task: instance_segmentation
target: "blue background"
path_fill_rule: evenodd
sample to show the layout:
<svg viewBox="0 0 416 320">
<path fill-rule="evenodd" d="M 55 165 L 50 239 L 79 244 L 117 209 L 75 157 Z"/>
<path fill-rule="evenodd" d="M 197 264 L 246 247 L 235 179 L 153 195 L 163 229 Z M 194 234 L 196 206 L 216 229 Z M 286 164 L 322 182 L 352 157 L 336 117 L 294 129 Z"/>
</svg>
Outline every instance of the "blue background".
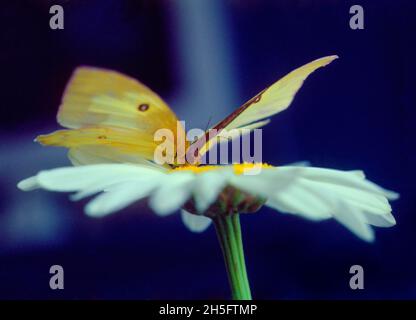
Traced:
<svg viewBox="0 0 416 320">
<path fill-rule="evenodd" d="M 229 298 L 229 290 L 221 254 L 213 228 L 202 234 L 191 234 L 182 224 L 178 214 L 159 219 L 142 203 L 100 220 L 89 219 L 82 213 L 83 203 L 69 202 L 67 195 L 42 191 L 22 193 L 15 186 L 18 181 L 40 170 L 69 164 L 63 149 L 44 148 L 31 142 L 36 135 L 58 129 L 55 117 L 63 89 L 73 69 L 80 64 L 112 68 L 138 78 L 160 94 L 191 127 L 203 127 L 217 121 L 268 85 L 298 66 L 325 55 L 338 54 L 341 58 L 310 77 L 298 94 L 291 108 L 275 117 L 263 132 L 263 160 L 276 165 L 306 160 L 317 166 L 341 169 L 363 169 L 371 180 L 402 195 L 392 204 L 398 225 L 388 229 L 377 229 L 375 244 L 362 242 L 342 226 L 333 221 L 316 223 L 263 208 L 259 214 L 243 216 L 242 221 L 248 271 L 254 299 L 407 299 L 416 297 L 415 202 L 415 81 L 414 77 L 416 6 L 412 1 L 359 1 L 365 11 L 365 30 L 349 29 L 349 8 L 356 2 L 331 0 L 265 1 L 136 1 L 102 0 L 97 1 L 12 1 L 2 3 L 0 11 L 1 118 L 0 138 L 0 299 L 182 299 Z M 59 2 L 65 9 L 65 30 L 49 29 L 49 7 Z M 65 271 L 65 290 L 49 290 L 49 266 L 61 264 Z M 356 264 L 362 265 L 365 272 L 365 290 L 349 289 L 349 267 Z"/>
</svg>

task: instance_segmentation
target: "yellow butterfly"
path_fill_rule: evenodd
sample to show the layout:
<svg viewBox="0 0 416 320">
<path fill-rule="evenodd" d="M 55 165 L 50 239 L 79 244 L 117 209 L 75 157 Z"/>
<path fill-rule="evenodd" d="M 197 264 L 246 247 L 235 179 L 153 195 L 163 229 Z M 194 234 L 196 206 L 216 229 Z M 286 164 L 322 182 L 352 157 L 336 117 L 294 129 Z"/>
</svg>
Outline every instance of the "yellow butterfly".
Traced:
<svg viewBox="0 0 416 320">
<path fill-rule="evenodd" d="M 59 130 L 47 135 L 39 135 L 36 140 L 44 145 L 61 146 L 69 148 L 68 156 L 74 165 L 115 162 L 146 163 L 159 162 L 155 157 L 155 150 L 159 144 L 155 139 L 155 133 L 160 129 L 167 129 L 175 134 L 167 142 L 173 146 L 175 157 L 170 166 L 180 165 L 177 161 L 179 148 L 178 141 L 183 138 L 188 163 L 196 164 L 211 146 L 210 142 L 217 137 L 206 134 L 192 144 L 185 140 L 185 131 L 175 114 L 159 96 L 146 86 L 135 79 L 114 71 L 91 67 L 78 67 L 74 72 L 65 90 L 57 117 L 58 123 L 70 130 Z M 220 137 L 222 129 L 256 129 L 269 123 L 269 117 L 287 108 L 307 77 L 315 70 L 328 64 L 338 57 L 334 55 L 315 60 L 291 72 L 281 79 L 259 93 L 213 127 Z M 192 148 L 192 154 L 188 153 Z"/>
</svg>

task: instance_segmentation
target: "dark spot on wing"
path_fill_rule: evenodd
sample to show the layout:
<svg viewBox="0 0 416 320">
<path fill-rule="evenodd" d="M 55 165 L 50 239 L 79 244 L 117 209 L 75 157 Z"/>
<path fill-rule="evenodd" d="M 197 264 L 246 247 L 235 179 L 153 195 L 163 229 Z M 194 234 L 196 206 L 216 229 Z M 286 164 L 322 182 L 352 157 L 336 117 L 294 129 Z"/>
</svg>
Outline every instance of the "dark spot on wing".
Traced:
<svg viewBox="0 0 416 320">
<path fill-rule="evenodd" d="M 97 139 L 107 139 L 107 136 L 103 135 L 101 135 L 97 137 L 99 138 Z"/>
<path fill-rule="evenodd" d="M 143 103 L 145 104 L 141 104 L 138 106 L 138 110 L 143 112 L 148 110 L 149 108 L 149 104 Z"/>
</svg>

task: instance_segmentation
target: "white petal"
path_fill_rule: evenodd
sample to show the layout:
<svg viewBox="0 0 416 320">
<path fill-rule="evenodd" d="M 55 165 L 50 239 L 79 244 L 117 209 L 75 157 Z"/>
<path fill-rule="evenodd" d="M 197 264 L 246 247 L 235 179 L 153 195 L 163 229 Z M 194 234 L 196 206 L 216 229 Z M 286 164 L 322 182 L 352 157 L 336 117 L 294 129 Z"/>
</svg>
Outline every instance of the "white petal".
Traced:
<svg viewBox="0 0 416 320">
<path fill-rule="evenodd" d="M 70 199 L 73 201 L 78 201 L 82 199 L 86 198 L 102 191 L 105 191 L 107 187 L 108 188 L 114 185 L 125 182 L 129 182 L 129 180 L 124 180 L 119 181 L 108 181 L 108 183 L 103 183 L 91 186 L 80 191 L 74 194 L 70 194 Z"/>
<path fill-rule="evenodd" d="M 40 188 L 39 182 L 38 181 L 37 176 L 32 176 L 32 177 L 25 179 L 19 182 L 17 185 L 18 188 L 24 191 L 31 191 Z"/>
<path fill-rule="evenodd" d="M 145 176 L 160 176 L 164 172 L 154 169 L 137 165 L 121 164 L 98 164 L 96 165 L 90 165 L 75 167 L 66 167 L 38 172 L 37 179 L 40 187 L 53 191 L 61 191 L 65 192 L 82 190 L 86 188 L 97 187 L 100 185 L 107 186 L 110 181 L 115 183 L 123 181 L 133 180 Z"/>
<path fill-rule="evenodd" d="M 139 200 L 148 196 L 160 182 L 160 179 L 154 179 L 146 183 L 130 182 L 122 183 L 114 186 L 96 197 L 87 204 L 85 211 L 89 216 L 97 217 L 101 217 L 122 209 Z"/>
<path fill-rule="evenodd" d="M 101 182 L 84 189 L 70 196 L 71 200 L 76 201 L 90 196 L 101 191 L 105 191 L 115 185 L 123 183 L 133 182 L 139 184 L 137 185 L 152 183 L 152 181 L 157 181 L 165 175 L 164 174 L 136 175 L 131 175 L 127 176 L 121 175 L 110 180 Z"/>
<path fill-rule="evenodd" d="M 231 176 L 231 172 L 228 170 L 216 170 L 214 171 L 210 171 L 197 175 L 195 181 L 193 194 L 195 199 L 195 205 L 198 212 L 204 212 L 217 198 L 219 193 L 223 190 Z"/>
<path fill-rule="evenodd" d="M 367 212 L 363 212 L 363 213 L 368 224 L 378 227 L 391 227 L 395 225 L 396 225 L 396 221 L 394 217 L 391 213 L 386 213 L 382 215 L 378 214 L 374 214 Z"/>
<path fill-rule="evenodd" d="M 172 213 L 177 210 L 188 200 L 192 193 L 193 182 L 195 181 L 195 174 L 188 172 L 178 172 L 172 173 L 166 175 L 161 183 L 161 185 L 152 195 L 149 202 L 150 207 L 159 215 L 164 216 Z"/>
<path fill-rule="evenodd" d="M 185 210 L 181 210 L 181 217 L 183 222 L 188 229 L 192 231 L 197 233 L 205 231 L 210 225 L 211 225 L 212 221 L 210 218 L 200 215 L 191 214 Z"/>
<path fill-rule="evenodd" d="M 300 175 L 303 169 L 304 168 L 296 168 L 295 170 L 287 171 L 283 171 L 278 168 L 269 168 L 265 169 L 262 169 L 260 173 L 256 175 L 234 175 L 230 180 L 230 184 L 251 194 L 267 198 L 272 197 L 276 194 L 288 188 Z"/>
<path fill-rule="evenodd" d="M 326 199 L 322 199 L 315 191 L 304 184 L 304 181 L 300 180 L 281 192 L 276 193 L 272 198 L 271 196 L 265 204 L 271 207 L 275 208 L 284 213 L 289 213 L 302 215 L 306 218 L 314 220 L 319 220 L 326 219 L 331 217 L 331 204 Z"/>
<path fill-rule="evenodd" d="M 382 195 L 392 200 L 397 199 L 399 195 L 392 191 L 384 189 L 368 180 L 363 179 L 364 175 L 362 171 L 344 171 L 331 169 L 311 167 L 304 167 L 304 171 L 302 173 L 302 177 L 309 180 L 323 182 L 352 188 L 374 193 L 377 194 Z M 281 170 L 284 171 L 289 171 L 299 169 L 296 167 L 282 167 Z"/>
<path fill-rule="evenodd" d="M 348 206 L 345 202 L 339 201 L 338 208 L 334 211 L 334 215 L 335 219 L 346 227 L 360 238 L 371 243 L 374 239 L 374 232 L 372 228 L 367 224 L 363 214 L 357 209 L 352 206 Z"/>
<path fill-rule="evenodd" d="M 332 184 L 327 182 L 311 181 L 304 181 L 304 183 L 309 185 L 310 187 L 323 192 L 323 194 L 328 193 L 334 194 L 338 198 L 348 202 L 349 203 L 364 210 L 371 211 L 375 213 L 383 213 L 390 212 L 391 208 L 387 200 L 384 196 L 370 192 L 340 185 Z"/>
</svg>

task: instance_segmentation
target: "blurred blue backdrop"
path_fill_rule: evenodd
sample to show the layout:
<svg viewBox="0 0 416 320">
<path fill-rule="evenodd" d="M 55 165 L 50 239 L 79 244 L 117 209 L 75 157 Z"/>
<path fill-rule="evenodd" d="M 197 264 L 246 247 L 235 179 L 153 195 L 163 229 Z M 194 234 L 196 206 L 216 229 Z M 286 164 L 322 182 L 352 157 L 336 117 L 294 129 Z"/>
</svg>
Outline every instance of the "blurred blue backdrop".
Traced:
<svg viewBox="0 0 416 320">
<path fill-rule="evenodd" d="M 317 166 L 345 169 L 363 169 L 369 178 L 387 188 L 400 192 L 401 198 L 392 204 L 398 225 L 389 229 L 377 229 L 375 244 L 364 243 L 334 221 L 315 223 L 262 208 L 259 214 L 242 217 L 247 263 L 254 299 L 396 299 L 416 298 L 415 133 L 415 59 L 416 4 L 412 1 L 358 1 L 365 9 L 365 30 L 349 29 L 349 8 L 357 2 L 331 0 L 229 1 L 140 1 L 134 0 L 46 1 L 3 1 L 0 11 L 1 116 L 0 137 L 0 299 L 180 299 L 229 298 L 229 290 L 219 246 L 213 228 L 202 234 L 191 234 L 182 224 L 178 214 L 159 219 L 142 203 L 101 220 L 88 219 L 82 212 L 83 204 L 68 201 L 68 195 L 41 191 L 24 193 L 17 190 L 16 182 L 41 170 L 69 164 L 63 149 L 44 148 L 32 142 L 35 136 L 58 128 L 55 117 L 63 89 L 73 69 L 80 64 L 112 68 L 138 78 L 163 96 L 189 127 L 206 127 L 209 120 L 214 123 L 271 83 L 298 66 L 325 55 L 338 54 L 341 59 L 312 75 L 298 94 L 290 109 L 275 117 L 263 132 L 263 160 L 277 165 L 306 160 Z M 65 290 L 49 290 L 49 266 L 61 264 L 65 271 Z M 52 4 L 61 4 L 65 11 L 65 30 L 49 29 L 49 9 Z M 365 290 L 349 289 L 349 267 L 355 264 L 363 265 L 365 273 Z"/>
</svg>

